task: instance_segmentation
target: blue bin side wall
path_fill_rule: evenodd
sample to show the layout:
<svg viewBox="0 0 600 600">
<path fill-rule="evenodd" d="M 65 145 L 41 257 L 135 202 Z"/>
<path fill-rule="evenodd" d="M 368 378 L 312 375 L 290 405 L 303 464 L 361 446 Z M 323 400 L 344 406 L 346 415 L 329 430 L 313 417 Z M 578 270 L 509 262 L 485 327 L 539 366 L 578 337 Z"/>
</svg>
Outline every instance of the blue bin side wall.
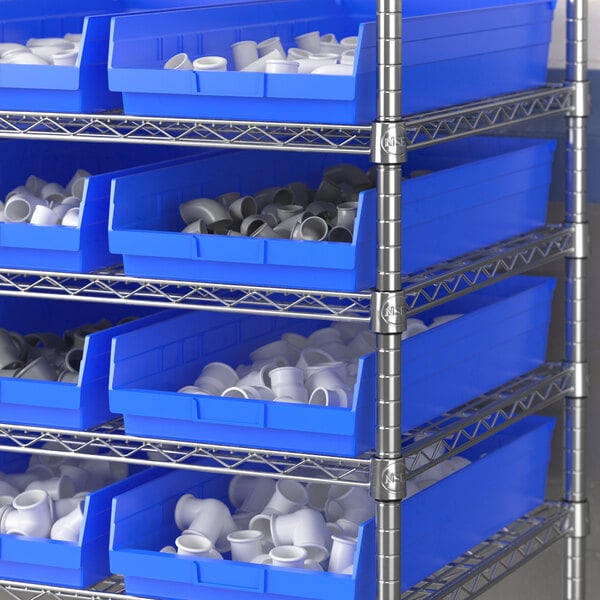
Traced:
<svg viewBox="0 0 600 600">
<path fill-rule="evenodd" d="M 157 15 L 150 14 L 118 17 L 113 19 L 111 41 L 111 67 L 162 67 L 163 62 L 173 54 L 184 51 L 198 55 L 217 53 L 231 59 L 230 44 L 245 39 L 261 40 L 276 35 L 280 36 L 285 46 L 293 45 L 295 36 L 317 28 L 323 33 L 331 29 L 340 37 L 357 34 L 358 23 L 376 20 L 372 2 L 341 2 L 314 0 L 301 2 L 297 1 L 256 3 L 245 6 L 192 9 Z M 459 33 L 477 35 L 479 31 L 493 31 L 539 21 L 541 16 L 551 15 L 552 5 L 548 2 L 508 2 L 500 0 L 480 2 L 475 8 L 472 2 L 457 2 L 452 5 L 453 12 L 448 11 L 448 6 L 441 3 L 406 2 L 403 8 L 405 30 L 402 38 L 411 42 L 428 39 L 427 48 L 431 50 L 433 40 Z M 454 51 L 471 53 L 473 49 L 454 44 Z M 421 48 L 416 46 L 417 55 Z"/>
<path fill-rule="evenodd" d="M 225 192 L 234 190 L 243 195 L 253 195 L 266 187 L 284 185 L 297 180 L 314 187 L 318 186 L 324 168 L 344 162 L 368 169 L 370 165 L 368 158 L 351 156 L 341 158 L 338 154 L 302 154 L 292 153 L 285 156 L 273 151 L 246 151 L 228 153 L 210 159 L 150 172 L 143 176 L 120 177 L 115 181 L 114 196 L 124 195 L 123 202 L 114 201 L 112 226 L 114 230 L 130 228 L 181 231 L 183 224 L 177 210 L 180 203 L 197 197 L 214 197 Z"/>
<path fill-rule="evenodd" d="M 186 381 L 195 379 L 204 365 L 214 361 L 227 362 L 235 366 L 247 363 L 250 352 L 263 344 L 279 338 L 284 332 L 291 331 L 307 335 L 322 326 L 320 322 L 277 317 L 241 316 L 221 314 L 208 315 L 199 311 L 171 311 L 171 318 L 147 330 L 139 330 L 137 334 L 115 336 L 113 344 L 113 366 L 111 370 L 111 387 L 117 388 L 144 383 L 156 389 L 174 391 Z M 122 361 L 127 361 L 123 369 L 116 366 Z"/>
<path fill-rule="evenodd" d="M 203 156 L 212 154 L 216 151 L 204 151 L 187 147 L 138 144 L 130 144 L 87 142 L 84 146 L 67 141 L 56 141 L 13 139 L 0 141 L 0 152 L 3 167 L 0 173 L 0 197 L 19 185 L 23 185 L 30 173 L 65 186 L 77 168 L 82 168 L 95 175 L 156 162 L 179 158 L 192 155 Z"/>
<path fill-rule="evenodd" d="M 473 470 L 463 469 L 444 480 L 445 489 L 436 485 L 426 489 L 403 503 L 403 547 L 412 549 L 403 558 L 403 590 L 415 584 L 494 533 L 536 507 L 544 500 L 546 479 L 550 456 L 550 446 L 555 420 L 545 417 L 527 418 L 466 452 L 464 456 L 473 462 Z M 450 525 L 457 536 L 440 535 Z M 463 492 L 469 488 L 469 495 Z"/>
<path fill-rule="evenodd" d="M 114 322 L 123 318 L 135 315 L 147 315 L 157 312 L 155 308 L 120 305 L 116 304 L 82 303 L 63 300 L 54 300 L 50 302 L 43 299 L 33 298 L 1 297 L 0 302 L 0 326 L 23 334 L 48 331 L 61 335 L 68 329 L 88 323 L 94 323 L 106 317 Z"/>
<path fill-rule="evenodd" d="M 129 67 L 138 70 L 161 68 L 169 57 L 180 52 L 186 52 L 192 57 L 217 54 L 226 58 L 232 64 L 234 59 L 229 45 L 247 39 L 259 41 L 276 35 L 280 37 L 285 48 L 295 45 L 294 37 L 315 29 L 325 32 L 334 31 L 339 38 L 357 34 L 361 21 L 374 19 L 374 11 L 371 9 L 360 14 L 350 14 L 344 11 L 344 3 L 309 0 L 304 2 L 288 2 L 254 3 L 246 6 L 207 8 L 200 10 L 175 11 L 170 14 L 161 14 L 159 20 L 151 15 L 139 15 L 141 19 L 125 17 L 114 19 L 112 27 L 111 62 L 112 67 Z M 176 73 L 171 79 L 176 82 L 188 79 L 196 81 L 194 73 Z M 230 73 L 238 80 L 240 73 Z M 248 80 L 244 73 L 241 81 Z"/>
</svg>

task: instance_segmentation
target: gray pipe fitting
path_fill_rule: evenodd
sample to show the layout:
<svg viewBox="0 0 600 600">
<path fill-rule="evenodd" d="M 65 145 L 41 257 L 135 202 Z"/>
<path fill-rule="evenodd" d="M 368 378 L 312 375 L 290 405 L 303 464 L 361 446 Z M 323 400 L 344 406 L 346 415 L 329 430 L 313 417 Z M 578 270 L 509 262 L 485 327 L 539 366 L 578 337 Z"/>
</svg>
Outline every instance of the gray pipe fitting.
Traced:
<svg viewBox="0 0 600 600">
<path fill-rule="evenodd" d="M 350 243 L 353 239 L 353 235 L 351 231 L 345 227 L 340 226 L 336 226 L 330 230 L 327 240 L 333 242 L 339 242 Z"/>
<path fill-rule="evenodd" d="M 233 221 L 239 223 L 248 217 L 256 214 L 258 210 L 256 200 L 251 196 L 246 196 L 235 199 L 229 207 L 229 213 Z"/>
<path fill-rule="evenodd" d="M 292 235 L 296 234 L 299 237 L 295 237 L 292 239 L 300 239 L 306 241 L 321 241 L 326 239 L 328 234 L 328 227 L 327 223 L 323 218 L 316 216 L 311 216 L 299 223 L 295 229 Z"/>
<path fill-rule="evenodd" d="M 179 207 L 179 211 L 182 218 L 187 225 L 198 220 L 204 221 L 208 227 L 223 221 L 231 221 L 231 218 L 226 208 L 221 204 L 215 200 L 207 198 L 198 198 L 182 203 Z"/>
<path fill-rule="evenodd" d="M 251 236 L 253 232 L 260 228 L 266 222 L 264 218 L 258 215 L 252 215 L 247 217 L 242 221 L 240 229 L 241 234 L 245 236 Z"/>
<path fill-rule="evenodd" d="M 368 174 L 363 171 L 360 167 L 349 163 L 340 163 L 324 170 L 324 178 L 336 184 L 346 183 L 354 188 L 367 189 L 373 186 Z"/>
<path fill-rule="evenodd" d="M 182 231 L 182 233 L 199 234 L 208 234 L 208 229 L 206 223 L 201 219 L 193 222 L 187 225 Z"/>
<path fill-rule="evenodd" d="M 343 227 L 353 232 L 353 230 L 358 208 L 358 202 L 345 202 L 338 205 L 337 209 L 337 213 L 335 221 L 335 227 Z"/>
</svg>

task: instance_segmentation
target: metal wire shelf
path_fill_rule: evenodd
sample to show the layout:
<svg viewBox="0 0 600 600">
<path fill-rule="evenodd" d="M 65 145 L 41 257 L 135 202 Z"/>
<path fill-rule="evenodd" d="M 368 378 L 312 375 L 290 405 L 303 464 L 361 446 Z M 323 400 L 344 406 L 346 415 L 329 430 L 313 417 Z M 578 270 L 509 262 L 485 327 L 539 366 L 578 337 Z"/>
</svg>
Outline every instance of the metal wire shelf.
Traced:
<svg viewBox="0 0 600 600">
<path fill-rule="evenodd" d="M 4 424 L 0 424 L 0 448 L 7 451 L 51 455 L 74 455 L 92 460 L 100 458 L 112 461 L 232 474 L 239 473 L 365 487 L 369 487 L 371 460 L 370 453 L 357 458 L 348 458 L 189 442 L 127 435 L 120 418 L 89 431 L 64 430 Z M 565 397 L 572 389 L 572 369 L 558 364 L 547 364 L 455 409 L 403 436 L 403 445 L 408 479 L 463 451 L 526 416 L 532 414 Z"/>
<path fill-rule="evenodd" d="M 155 280 L 127 276 L 118 268 L 101 272 L 86 274 L 0 269 L 0 295 L 21 296 L 142 305 L 169 308 L 184 308 L 334 320 L 370 321 L 371 292 L 350 293 L 292 289 L 238 286 L 226 284 L 212 284 L 184 281 Z M 572 252 L 573 232 L 570 226 L 547 226 L 527 234 L 468 254 L 453 260 L 433 266 L 419 273 L 405 277 L 403 283 L 408 315 L 412 315 L 508 277 L 542 265 Z"/>
<path fill-rule="evenodd" d="M 114 113 L 92 114 L 0 111 L 0 137 L 25 137 L 43 139 L 67 139 L 71 140 L 183 145 L 256 149 L 305 150 L 315 152 L 331 152 L 369 154 L 371 145 L 371 125 L 359 126 L 265 122 L 205 120 L 199 119 L 131 116 Z M 572 89 L 569 84 L 543 87 L 431 112 L 406 116 L 405 121 L 409 149 L 489 131 L 528 120 L 567 112 L 572 107 Z"/>
<path fill-rule="evenodd" d="M 125 593 L 123 579 L 119 576 L 113 576 L 100 582 L 91 588 L 82 590 L 76 589 L 17 582 L 6 580 L 0 580 L 0 588 L 6 595 L 14 600 L 95 600 L 103 599 L 118 600 L 124 600 L 136 598 L 134 596 L 130 596 Z"/>
<path fill-rule="evenodd" d="M 406 122 L 409 149 L 427 146 L 440 142 L 463 137 L 476 133 L 481 134 L 503 127 L 524 122 L 542 117 L 566 113 L 571 109 L 573 102 L 572 85 L 563 83 L 525 91 L 498 98 L 490 98 L 469 104 L 407 117 Z"/>
<path fill-rule="evenodd" d="M 96 141 L 239 148 L 252 149 L 309 150 L 313 152 L 329 152 L 370 154 L 371 125 L 356 126 L 264 122 L 207 120 L 186 118 L 144 117 L 129 116 L 117 113 L 91 114 L 0 111 L 0 137 L 26 137 L 42 139 L 66 139 L 78 141 Z"/>
<path fill-rule="evenodd" d="M 433 266 L 417 274 L 403 277 L 403 286 L 408 316 L 413 315 L 511 276 L 539 267 L 560 257 L 566 256 L 573 251 L 573 230 L 570 226 L 561 225 L 557 226 L 547 226 L 504 242 L 483 248 L 453 260 Z"/>
<path fill-rule="evenodd" d="M 329 292 L 281 288 L 252 287 L 236 285 L 140 278 L 125 275 L 119 266 L 108 270 L 87 274 L 0 269 L 0 295 L 20 295 L 24 296 L 152 306 L 166 308 L 181 308 L 237 312 L 255 314 L 274 314 L 299 317 L 359 321 L 369 321 L 371 292 L 353 293 Z"/>
<path fill-rule="evenodd" d="M 56 456 L 67 455 L 93 460 L 98 459 L 149 466 L 156 466 L 228 474 L 242 473 L 258 476 L 321 482 L 369 488 L 370 466 L 370 456 L 350 458 L 201 443 L 126 435 L 122 419 L 116 419 L 88 431 L 53 429 L 7 424 L 0 424 L 0 450 Z"/>
<path fill-rule="evenodd" d="M 460 453 L 527 416 L 538 412 L 572 393 L 573 371 L 570 366 L 548 363 L 440 416 L 434 420 L 403 436 L 403 454 L 407 471 L 406 478 L 410 479 L 445 460 Z"/>
<path fill-rule="evenodd" d="M 488 589 L 498 581 L 513 572 L 570 532 L 570 510 L 560 503 L 546 503 L 507 527 L 413 588 L 402 594 L 402 600 L 464 600 L 474 598 Z M 134 600 L 138 597 L 126 594 L 123 579 L 119 576 L 112 576 L 87 589 L 82 590 L 37 584 L 0 580 L 0 589 L 14 600 Z"/>
</svg>

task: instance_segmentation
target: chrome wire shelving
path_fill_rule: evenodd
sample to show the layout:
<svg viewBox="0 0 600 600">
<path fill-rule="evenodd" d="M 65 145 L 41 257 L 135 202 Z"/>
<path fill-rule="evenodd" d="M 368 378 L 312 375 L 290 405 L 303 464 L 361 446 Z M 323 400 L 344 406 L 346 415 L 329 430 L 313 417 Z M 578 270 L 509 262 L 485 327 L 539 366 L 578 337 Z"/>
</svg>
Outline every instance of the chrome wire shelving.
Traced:
<svg viewBox="0 0 600 600">
<path fill-rule="evenodd" d="M 565 365 L 548 363 L 444 414 L 419 428 L 403 435 L 403 455 L 406 466 L 406 480 L 411 479 L 452 456 L 456 455 L 527 416 L 534 414 L 563 399 L 573 391 L 573 369 Z"/>
<path fill-rule="evenodd" d="M 155 117 L 139 117 L 115 113 L 93 114 L 0 111 L 0 137 L 26 137 L 42 139 L 66 139 L 80 141 L 100 141 L 220 147 L 233 147 L 243 149 L 309 150 L 313 152 L 331 152 L 361 154 L 369 154 L 371 150 L 371 126 L 306 124 L 208 120 Z M 488 131 L 537 118 L 566 113 L 572 106 L 572 89 L 568 84 L 533 89 L 525 92 L 492 98 L 443 110 L 411 115 L 405 118 L 408 147 L 418 147 Z"/>
<path fill-rule="evenodd" d="M 68 455 L 153 466 L 161 466 L 228 474 L 242 473 L 260 476 L 368 487 L 370 483 L 372 453 L 356 458 L 348 458 L 171 440 L 127 435 L 120 418 L 88 431 L 65 430 L 5 424 L 0 424 L 0 450 L 60 456 Z M 562 399 L 572 391 L 572 371 L 568 366 L 548 363 L 500 387 L 446 413 L 416 430 L 406 433 L 403 437 L 403 452 L 409 479 L 480 442 L 528 415 L 533 414 Z"/>
<path fill-rule="evenodd" d="M 388 236 L 380 246 L 378 291 L 347 293 L 225 285 L 129 277 L 118 267 L 91 275 L 0 269 L 0 295 L 62 299 L 370 322 L 378 320 L 371 307 L 378 294 L 389 294 L 404 305 L 406 317 L 563 256 L 570 265 L 567 289 L 570 308 L 584 304 L 584 292 L 573 294 L 576 283 L 584 278 L 585 197 L 576 184 L 585 179 L 584 116 L 585 59 L 567 69 L 567 82 L 402 118 L 400 101 L 401 31 L 388 27 L 402 3 L 378 0 L 380 119 L 372 126 L 227 121 L 130 116 L 116 113 L 78 114 L 0 111 L 0 138 L 46 139 L 177 145 L 205 147 L 372 154 L 380 176 L 380 232 Z M 108 459 L 119 462 L 232 474 L 237 473 L 358 486 L 377 490 L 379 600 L 464 600 L 478 596 L 564 536 L 569 537 L 567 585 L 569 600 L 583 600 L 585 534 L 582 516 L 584 511 L 583 468 L 575 459 L 583 455 L 581 430 L 582 400 L 586 395 L 581 319 L 572 318 L 567 328 L 567 364 L 546 364 L 399 437 L 379 436 L 378 453 L 346 458 L 128 436 L 120 419 L 86 432 L 0 424 L 0 448 L 5 451 Z M 568 225 L 546 227 L 401 278 L 392 246 L 394 227 L 400 228 L 400 211 L 392 208 L 401 201 L 401 145 L 409 150 L 555 115 L 570 115 L 569 130 L 579 132 L 567 146 L 581 174 L 568 177 Z M 403 464 L 402 477 L 409 480 L 521 419 L 567 398 L 567 503 L 545 503 L 404 593 L 400 595 L 400 490 L 384 496 L 374 466 Z M 0 589 L 15 600 L 136 600 L 125 592 L 122 579 L 115 576 L 85 590 L 0 580 Z M 385 370 L 379 362 L 379 390 L 380 426 L 399 433 L 400 379 L 384 382 Z M 400 359 L 400 326 L 378 331 L 380 357 Z M 377 159 L 373 151 L 383 132 L 403 131 L 400 147 Z M 572 57 L 584 57 L 584 27 L 572 27 L 567 36 Z M 585 23 L 584 0 L 574 0 L 568 7 L 571 22 Z"/>
<path fill-rule="evenodd" d="M 253 287 L 236 285 L 142 278 L 125 275 L 120 266 L 108 270 L 89 274 L 32 271 L 0 269 L 0 295 L 11 295 L 152 306 L 166 308 L 180 308 L 225 311 L 234 311 L 239 313 L 274 314 L 299 317 L 359 321 L 369 321 L 371 293 L 367 292 L 357 293 L 330 292 L 283 288 Z"/>
<path fill-rule="evenodd" d="M 573 229 L 569 226 L 555 225 L 547 226 L 507 241 L 479 249 L 464 256 L 430 267 L 421 272 L 403 278 L 403 289 L 408 315 L 413 315 L 463 295 L 485 287 L 513 275 L 523 273 L 542 266 L 556 259 L 570 255 L 573 250 Z"/>
<path fill-rule="evenodd" d="M 76 274 L 0 269 L 0 295 L 24 296 L 153 306 L 167 308 L 173 307 L 220 311 L 354 321 L 369 321 L 371 314 L 371 292 L 349 293 L 282 288 L 267 288 L 141 278 L 125 275 L 119 267 L 106 271 L 90 274 Z M 408 314 L 412 315 L 437 305 L 494 283 L 502 279 L 540 266 L 571 253 L 573 248 L 573 232 L 569 226 L 549 226 L 431 267 L 421 272 L 403 278 L 403 289 Z"/>
<path fill-rule="evenodd" d="M 564 83 L 507 95 L 500 99 L 492 98 L 486 99 L 466 105 L 407 117 L 405 121 L 407 133 L 409 149 L 427 146 L 443 141 L 455 139 L 473 134 L 482 134 L 509 125 L 514 125 L 542 117 L 564 114 L 570 109 L 573 103 L 573 92 L 571 84 Z"/>
<path fill-rule="evenodd" d="M 548 502 L 505 528 L 419 584 L 402 594 L 401 600 L 466 600 L 474 598 L 570 533 L 570 509 L 562 504 Z M 126 594 L 122 577 L 114 576 L 100 582 L 91 588 L 82 590 L 4 580 L 0 580 L 0 587 L 12 600 L 136 600 L 136 596 Z"/>
</svg>

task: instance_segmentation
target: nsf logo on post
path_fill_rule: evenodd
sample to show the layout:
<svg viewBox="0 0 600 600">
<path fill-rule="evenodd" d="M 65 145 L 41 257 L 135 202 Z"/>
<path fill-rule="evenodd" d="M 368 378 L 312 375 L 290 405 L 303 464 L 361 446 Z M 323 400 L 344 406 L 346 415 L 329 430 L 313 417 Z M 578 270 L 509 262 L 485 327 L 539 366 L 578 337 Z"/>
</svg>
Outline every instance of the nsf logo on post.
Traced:
<svg viewBox="0 0 600 600">
<path fill-rule="evenodd" d="M 385 489 L 390 493 L 395 495 L 403 493 L 404 485 L 404 480 L 401 474 L 395 470 L 395 465 L 390 465 L 382 472 L 382 484 Z"/>
<path fill-rule="evenodd" d="M 388 325 L 395 326 L 399 326 L 403 323 L 404 315 L 404 309 L 403 305 L 399 303 L 398 298 L 394 297 L 390 297 L 384 303 L 381 310 L 381 317 Z"/>
<path fill-rule="evenodd" d="M 406 150 L 405 146 L 404 131 L 402 127 L 398 126 L 390 126 L 381 137 L 380 142 L 381 148 L 386 155 L 396 155 L 403 154 Z"/>
</svg>

